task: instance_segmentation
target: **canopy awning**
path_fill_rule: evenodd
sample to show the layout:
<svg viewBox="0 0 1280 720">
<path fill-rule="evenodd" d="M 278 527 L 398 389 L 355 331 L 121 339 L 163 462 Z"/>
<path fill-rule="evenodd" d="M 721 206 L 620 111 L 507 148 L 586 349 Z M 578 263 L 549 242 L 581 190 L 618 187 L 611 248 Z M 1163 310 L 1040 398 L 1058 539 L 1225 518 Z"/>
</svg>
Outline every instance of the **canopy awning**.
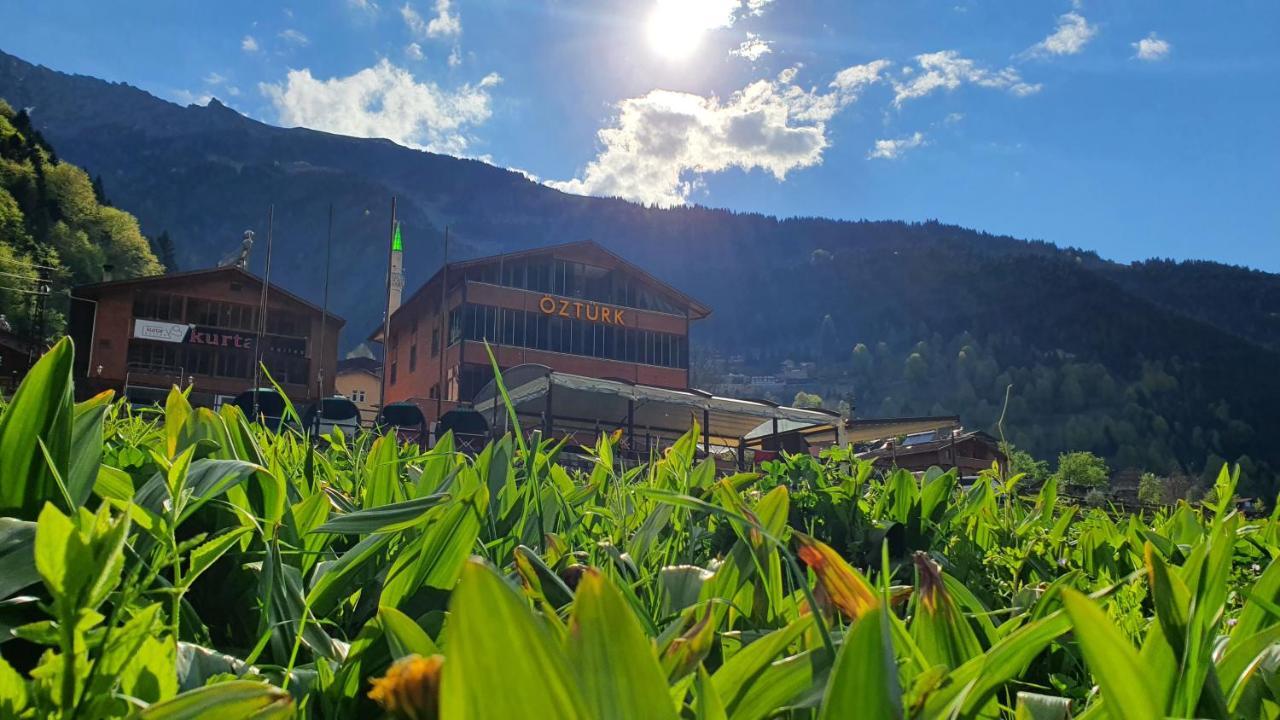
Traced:
<svg viewBox="0 0 1280 720">
<path fill-rule="evenodd" d="M 840 422 L 838 413 L 826 410 L 779 406 L 763 401 L 723 397 L 697 390 L 683 390 L 636 384 L 621 380 L 596 378 L 553 371 L 543 365 L 521 365 L 504 372 L 503 378 L 512 406 L 521 418 L 544 418 L 549 411 L 552 426 L 556 431 L 630 429 L 635 434 L 678 436 L 686 432 L 695 421 L 701 425 L 710 444 L 737 448 L 745 437 L 764 423 L 770 424 L 776 419 L 795 427 L 833 427 Z M 490 382 L 476 397 L 474 404 L 476 410 L 502 424 L 506 411 L 495 382 Z"/>
</svg>

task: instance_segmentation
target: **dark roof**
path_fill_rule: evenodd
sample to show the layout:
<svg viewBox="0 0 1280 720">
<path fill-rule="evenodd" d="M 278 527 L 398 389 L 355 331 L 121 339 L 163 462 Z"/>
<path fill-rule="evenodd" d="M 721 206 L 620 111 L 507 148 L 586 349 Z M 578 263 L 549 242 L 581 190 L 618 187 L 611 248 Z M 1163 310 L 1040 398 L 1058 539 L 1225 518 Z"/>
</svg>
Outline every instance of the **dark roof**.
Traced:
<svg viewBox="0 0 1280 720">
<path fill-rule="evenodd" d="M 232 265 L 151 276 L 139 277 L 108 281 L 77 286 L 72 293 L 82 296 L 98 296 L 105 290 L 140 284 L 166 282 L 223 273 L 231 273 L 260 286 L 263 282 L 262 278 L 238 266 Z M 270 291 L 300 304 L 318 313 L 324 313 L 322 308 L 293 293 L 275 284 L 269 284 Z M 331 312 L 325 314 L 332 320 L 345 324 L 341 317 Z"/>
<path fill-rule="evenodd" d="M 353 372 L 364 372 L 375 375 L 380 371 L 381 364 L 377 359 L 366 357 L 352 357 L 339 360 L 336 366 L 336 373 Z"/>
<path fill-rule="evenodd" d="M 688 306 L 696 318 L 703 318 L 711 313 L 711 309 L 636 265 L 590 239 L 544 246 L 523 250 L 452 262 L 436 272 L 407 298 L 403 300 L 396 312 L 414 302 L 445 270 L 453 271 L 500 260 L 515 259 L 573 248 L 582 247 L 595 249 L 615 259 L 621 266 L 659 286 Z M 380 323 L 372 332 L 369 338 L 372 342 L 383 329 Z"/>
</svg>

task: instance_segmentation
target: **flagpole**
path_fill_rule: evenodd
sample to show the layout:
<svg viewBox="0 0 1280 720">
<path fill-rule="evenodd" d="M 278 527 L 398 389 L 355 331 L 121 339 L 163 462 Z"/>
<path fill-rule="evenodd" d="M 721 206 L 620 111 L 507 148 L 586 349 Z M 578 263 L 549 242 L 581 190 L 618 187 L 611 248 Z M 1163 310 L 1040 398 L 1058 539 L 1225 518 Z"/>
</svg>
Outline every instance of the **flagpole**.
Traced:
<svg viewBox="0 0 1280 720">
<path fill-rule="evenodd" d="M 445 364 L 448 344 L 447 331 L 447 298 L 448 266 L 449 231 L 447 224 L 444 231 L 443 254 L 441 274 L 441 297 L 439 314 L 440 336 L 440 351 L 438 363 L 439 373 L 437 400 L 437 412 L 436 421 L 438 424 L 443 413 L 443 398 L 446 391 L 445 384 Z"/>
<path fill-rule="evenodd" d="M 382 336 L 383 342 L 383 361 L 381 366 L 379 411 L 379 415 L 385 407 L 386 401 L 386 378 L 387 368 L 391 361 L 391 345 L 390 328 L 392 277 L 392 264 L 393 242 L 396 226 L 396 196 L 392 196 L 391 204 L 390 234 L 387 247 L 387 267 L 383 330 Z"/>
<path fill-rule="evenodd" d="M 253 391 L 253 421 L 257 421 L 260 408 L 259 393 L 262 351 L 266 328 L 268 291 L 269 286 L 272 255 L 272 247 L 274 203 L 269 205 L 268 217 L 267 250 L 264 277 L 262 282 L 259 305 L 258 330 L 254 348 Z"/>
<path fill-rule="evenodd" d="M 317 386 L 317 408 L 315 424 L 315 431 L 318 435 L 320 424 L 320 419 L 323 412 L 324 386 L 324 362 L 327 356 L 327 352 L 325 342 L 328 317 L 332 234 L 333 212 L 333 203 L 329 204 L 324 271 L 324 278 L 323 301 L 320 332 L 319 336 Z"/>
</svg>

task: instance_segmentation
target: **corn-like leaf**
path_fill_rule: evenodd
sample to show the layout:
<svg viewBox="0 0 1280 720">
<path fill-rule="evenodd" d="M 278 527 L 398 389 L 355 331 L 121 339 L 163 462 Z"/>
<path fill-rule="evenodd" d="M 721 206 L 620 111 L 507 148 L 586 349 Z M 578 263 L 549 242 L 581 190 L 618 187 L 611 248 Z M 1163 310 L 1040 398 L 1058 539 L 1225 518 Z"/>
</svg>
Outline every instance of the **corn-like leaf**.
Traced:
<svg viewBox="0 0 1280 720">
<path fill-rule="evenodd" d="M 408 616 L 393 607 L 379 607 L 378 616 L 380 622 L 393 658 L 397 659 L 416 654 L 422 657 L 429 657 L 439 652 L 436 645 L 418 623 Z"/>
<path fill-rule="evenodd" d="M 442 720 L 472 720 L 519 717 L 576 719 L 590 717 L 585 701 L 570 673 L 568 658 L 543 626 L 535 619 L 525 601 L 485 562 L 473 559 L 464 566 L 461 579 L 450 601 L 450 619 L 440 699 L 440 711 Z"/>
<path fill-rule="evenodd" d="M 1116 720 L 1160 720 L 1165 717 L 1163 709 L 1158 707 L 1143 683 L 1134 681 L 1144 675 L 1137 651 L 1116 628 L 1094 601 L 1074 591 L 1066 590 L 1062 592 L 1062 600 L 1087 664 L 1101 688 L 1109 715 Z"/>
<path fill-rule="evenodd" d="M 72 378 L 73 347 L 69 338 L 63 338 L 31 368 L 0 416 L 0 513 L 20 519 L 34 520 L 46 501 L 60 500 L 61 496 L 55 480 L 55 472 L 65 477 L 73 423 Z M 48 464 L 41 450 L 42 443 L 55 465 Z"/>
<path fill-rule="evenodd" d="M 448 494 L 440 493 L 402 502 L 383 505 L 359 511 L 332 516 L 326 523 L 311 531 L 315 533 L 354 534 L 387 533 L 405 529 L 418 524 L 427 512 L 450 498 Z"/>
<path fill-rule="evenodd" d="M 846 635 L 836 659 L 819 714 L 820 720 L 831 720 L 861 716 L 895 720 L 903 717 L 901 692 L 889 627 L 889 621 L 886 609 L 878 608 L 862 615 Z"/>
<path fill-rule="evenodd" d="M 569 624 L 568 654 L 592 717 L 604 719 L 645 718 L 675 718 L 674 709 L 667 695 L 666 677 L 655 656 L 652 645 L 621 592 L 597 569 L 590 568 L 583 574 L 577 589 Z"/>
</svg>

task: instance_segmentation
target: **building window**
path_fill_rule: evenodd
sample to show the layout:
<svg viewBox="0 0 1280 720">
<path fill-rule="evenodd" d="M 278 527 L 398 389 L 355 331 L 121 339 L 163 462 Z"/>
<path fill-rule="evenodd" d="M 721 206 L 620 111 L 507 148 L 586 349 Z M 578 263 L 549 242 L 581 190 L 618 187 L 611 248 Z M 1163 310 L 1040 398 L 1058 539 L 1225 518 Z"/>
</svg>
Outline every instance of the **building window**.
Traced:
<svg viewBox="0 0 1280 720">
<path fill-rule="evenodd" d="M 440 336 L 439 328 L 433 328 L 431 340 L 431 356 L 435 357 L 439 354 Z"/>
<path fill-rule="evenodd" d="M 433 384 L 429 391 L 429 398 L 434 399 L 439 398 L 439 384 Z"/>
<path fill-rule="evenodd" d="M 361 403 L 365 402 L 366 398 L 366 391 L 357 389 L 352 391 L 351 396 L 352 401 L 357 403 Z"/>
</svg>

